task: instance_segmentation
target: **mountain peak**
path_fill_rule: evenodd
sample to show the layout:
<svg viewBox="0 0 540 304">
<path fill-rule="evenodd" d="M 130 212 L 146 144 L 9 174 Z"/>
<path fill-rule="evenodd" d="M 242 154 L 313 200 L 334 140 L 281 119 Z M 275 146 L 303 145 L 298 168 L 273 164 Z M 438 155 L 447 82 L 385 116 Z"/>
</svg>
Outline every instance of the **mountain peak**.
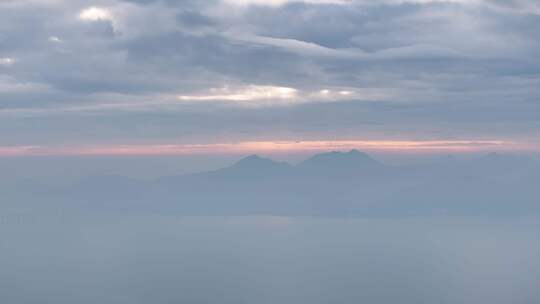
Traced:
<svg viewBox="0 0 540 304">
<path fill-rule="evenodd" d="M 305 161 L 316 160 L 333 160 L 331 161 L 344 160 L 358 162 L 360 161 L 370 163 L 379 163 L 366 153 L 360 151 L 356 149 L 353 149 L 347 152 L 334 151 L 325 153 L 317 154 Z"/>
<path fill-rule="evenodd" d="M 356 149 L 351 149 L 350 151 L 345 154 L 347 154 L 357 156 L 367 157 L 371 158 L 368 154 L 360 151 Z"/>
<path fill-rule="evenodd" d="M 268 173 L 281 171 L 290 168 L 290 164 L 283 162 L 278 162 L 271 159 L 259 156 L 259 155 L 254 154 L 243 158 L 238 161 L 228 169 L 234 170 L 240 172 L 255 172 L 260 173 L 264 172 Z"/>
<path fill-rule="evenodd" d="M 252 154 L 243 158 L 236 162 L 234 166 L 243 166 L 264 165 L 270 165 L 278 162 L 276 162 L 268 158 L 260 157 L 260 156 L 256 154 Z"/>
<path fill-rule="evenodd" d="M 334 151 L 315 155 L 299 164 L 299 168 L 305 168 L 327 170 L 331 171 L 340 170 L 344 170 L 351 171 L 359 169 L 380 167 L 384 166 L 367 154 L 356 149 L 353 149 L 347 152 Z"/>
</svg>

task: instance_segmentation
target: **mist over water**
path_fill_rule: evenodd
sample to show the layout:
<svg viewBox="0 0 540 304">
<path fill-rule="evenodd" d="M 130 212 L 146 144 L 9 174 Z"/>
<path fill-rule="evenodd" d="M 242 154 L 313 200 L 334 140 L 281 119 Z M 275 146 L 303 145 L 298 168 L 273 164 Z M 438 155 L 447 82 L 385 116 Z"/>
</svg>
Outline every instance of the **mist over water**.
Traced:
<svg viewBox="0 0 540 304">
<path fill-rule="evenodd" d="M 27 0 L 0 0 L 0 304 L 540 304 L 540 60 L 540 0 Z"/>
<path fill-rule="evenodd" d="M 540 296 L 537 285 L 540 280 L 540 244 L 537 233 L 540 223 L 538 217 L 427 217 L 392 219 L 360 219 L 259 216 L 229 217 L 193 217 L 128 214 L 65 214 L 6 216 L 2 218 L 0 233 L 0 260 L 4 261 L 0 275 L 0 301 L 4 303 L 194 303 L 538 303 Z"/>
<path fill-rule="evenodd" d="M 332 152 L 315 155 L 295 165 L 253 155 L 242 158 L 229 167 L 193 174 L 181 174 L 148 180 L 104 174 L 56 185 L 22 180 L 0 184 L 0 262 L 0 303 L 82 303 L 140 304 L 147 303 L 231 303 L 293 304 L 354 303 L 389 304 L 445 303 L 535 304 L 540 302 L 540 259 L 538 187 L 538 162 L 527 158 L 494 154 L 464 160 L 446 159 L 434 164 L 403 166 L 389 166 L 357 150 Z"/>
</svg>

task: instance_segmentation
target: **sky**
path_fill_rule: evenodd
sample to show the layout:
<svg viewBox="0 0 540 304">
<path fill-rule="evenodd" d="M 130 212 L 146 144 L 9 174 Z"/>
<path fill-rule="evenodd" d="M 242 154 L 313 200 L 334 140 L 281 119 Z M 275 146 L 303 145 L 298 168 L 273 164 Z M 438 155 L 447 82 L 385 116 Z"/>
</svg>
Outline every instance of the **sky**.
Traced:
<svg viewBox="0 0 540 304">
<path fill-rule="evenodd" d="M 160 0 L 2 0 L 0 4 L 0 157 L 37 156 L 157 156 L 241 153 L 317 152 L 325 150 L 359 148 L 368 152 L 443 153 L 494 151 L 538 153 L 540 149 L 540 31 L 540 2 L 533 0 L 460 0 L 446 1 L 424 0 L 321 0 L 299 1 L 277 0 Z"/>
</svg>

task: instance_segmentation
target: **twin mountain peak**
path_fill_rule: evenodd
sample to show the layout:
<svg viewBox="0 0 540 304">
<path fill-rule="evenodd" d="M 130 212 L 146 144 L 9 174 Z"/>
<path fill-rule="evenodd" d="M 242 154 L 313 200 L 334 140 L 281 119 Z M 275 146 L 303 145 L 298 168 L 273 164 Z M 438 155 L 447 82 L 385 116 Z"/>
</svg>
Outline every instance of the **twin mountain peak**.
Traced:
<svg viewBox="0 0 540 304">
<path fill-rule="evenodd" d="M 264 171 L 271 170 L 285 170 L 294 168 L 307 170 L 322 169 L 329 170 L 338 169 L 342 170 L 347 169 L 370 168 L 383 167 L 384 165 L 380 163 L 365 153 L 354 149 L 347 152 L 339 152 L 335 151 L 321 154 L 317 154 L 309 158 L 294 166 L 291 165 L 285 162 L 280 162 L 267 158 L 261 157 L 257 155 L 250 155 L 240 160 L 230 167 L 228 169 L 236 169 Z"/>
</svg>

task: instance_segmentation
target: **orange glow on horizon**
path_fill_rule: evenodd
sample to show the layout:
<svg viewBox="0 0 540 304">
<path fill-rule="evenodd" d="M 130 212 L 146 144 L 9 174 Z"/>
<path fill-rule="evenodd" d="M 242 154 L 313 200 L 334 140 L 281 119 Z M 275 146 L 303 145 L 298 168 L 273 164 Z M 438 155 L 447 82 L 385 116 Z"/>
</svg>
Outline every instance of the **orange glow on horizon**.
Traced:
<svg viewBox="0 0 540 304">
<path fill-rule="evenodd" d="M 371 140 L 364 141 L 358 140 L 347 140 L 345 141 L 251 141 L 231 143 L 197 144 L 178 144 L 92 145 L 62 146 L 16 146 L 0 147 L 0 156 L 6 157 L 11 156 L 153 156 L 211 154 L 237 154 L 260 153 L 297 153 L 322 152 L 334 150 L 344 150 L 357 149 L 369 152 L 409 153 L 460 153 L 490 151 L 532 151 L 536 148 L 511 141 L 468 140 L 405 141 Z"/>
</svg>

